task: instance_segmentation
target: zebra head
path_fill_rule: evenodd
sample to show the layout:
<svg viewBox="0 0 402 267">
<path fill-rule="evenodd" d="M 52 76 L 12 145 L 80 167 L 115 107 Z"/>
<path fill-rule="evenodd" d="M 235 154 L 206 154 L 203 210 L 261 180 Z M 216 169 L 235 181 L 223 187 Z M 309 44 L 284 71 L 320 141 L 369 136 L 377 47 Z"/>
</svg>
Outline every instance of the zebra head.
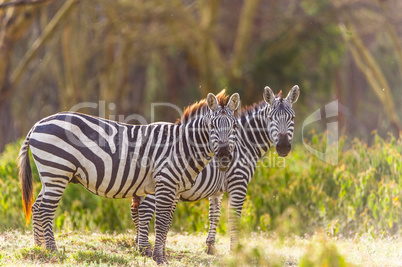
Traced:
<svg viewBox="0 0 402 267">
<path fill-rule="evenodd" d="M 210 147 L 216 156 L 220 171 L 225 171 L 227 170 L 232 159 L 232 154 L 235 146 L 237 130 L 237 121 L 234 115 L 235 110 L 240 106 L 240 99 L 239 94 L 236 93 L 232 95 L 226 105 L 220 104 L 215 94 L 209 93 L 207 99 L 207 103 L 209 108 L 212 112 L 208 125 L 210 136 Z"/>
<path fill-rule="evenodd" d="M 264 89 L 264 94 L 263 94 L 265 102 L 269 105 L 268 108 L 268 113 L 269 123 L 268 127 L 269 131 L 269 137 L 272 142 L 276 145 L 276 149 L 279 156 L 283 157 L 287 156 L 291 149 L 291 142 L 293 137 L 295 112 L 292 108 L 293 103 L 295 103 L 299 97 L 300 91 L 299 87 L 296 84 L 290 91 L 285 99 L 282 98 L 282 91 L 277 95 L 275 96 L 272 90 L 267 86 Z"/>
</svg>

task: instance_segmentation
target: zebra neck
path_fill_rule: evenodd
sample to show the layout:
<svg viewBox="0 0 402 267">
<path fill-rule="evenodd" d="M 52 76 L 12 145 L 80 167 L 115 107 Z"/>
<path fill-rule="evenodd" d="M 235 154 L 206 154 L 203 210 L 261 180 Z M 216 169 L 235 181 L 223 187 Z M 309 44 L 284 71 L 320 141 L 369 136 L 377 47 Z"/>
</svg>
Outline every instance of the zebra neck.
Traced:
<svg viewBox="0 0 402 267">
<path fill-rule="evenodd" d="M 211 161 L 214 154 L 210 147 L 209 138 L 209 132 L 208 128 L 204 124 L 204 119 L 198 119 L 189 122 L 189 123 L 183 126 L 183 133 L 184 135 L 182 139 L 184 152 L 187 157 L 184 159 L 188 164 L 197 174 L 202 171 L 209 162 Z"/>
<path fill-rule="evenodd" d="M 271 141 L 269 137 L 269 120 L 267 114 L 267 109 L 263 106 L 258 110 L 247 116 L 240 118 L 241 128 L 242 130 L 240 135 L 244 142 L 248 144 L 249 149 L 252 149 L 257 160 L 263 156 L 270 147 Z"/>
</svg>

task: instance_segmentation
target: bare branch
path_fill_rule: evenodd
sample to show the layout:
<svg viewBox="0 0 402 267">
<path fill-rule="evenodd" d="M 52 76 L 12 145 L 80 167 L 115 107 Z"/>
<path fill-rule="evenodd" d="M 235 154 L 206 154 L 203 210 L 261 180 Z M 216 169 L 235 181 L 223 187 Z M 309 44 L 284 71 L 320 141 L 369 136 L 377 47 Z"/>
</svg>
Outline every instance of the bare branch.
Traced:
<svg viewBox="0 0 402 267">
<path fill-rule="evenodd" d="M 49 38 L 54 31 L 56 27 L 59 23 L 69 12 L 73 6 L 78 0 L 70 0 L 65 3 L 55 15 L 46 27 L 44 31 L 40 37 L 35 41 L 31 47 L 26 53 L 16 68 L 13 72 L 10 79 L 11 86 L 14 86 L 21 76 L 29 62 L 33 59 L 40 46 Z"/>
<path fill-rule="evenodd" d="M 359 68 L 365 76 L 371 87 L 382 103 L 385 111 L 387 114 L 392 124 L 398 132 L 402 129 L 402 126 L 397 112 L 396 112 L 390 86 L 378 64 L 368 49 L 364 45 L 353 25 L 348 22 L 347 29 L 345 25 L 340 25 L 341 32 L 343 37 L 348 44 L 349 48 L 356 63 Z"/>
</svg>

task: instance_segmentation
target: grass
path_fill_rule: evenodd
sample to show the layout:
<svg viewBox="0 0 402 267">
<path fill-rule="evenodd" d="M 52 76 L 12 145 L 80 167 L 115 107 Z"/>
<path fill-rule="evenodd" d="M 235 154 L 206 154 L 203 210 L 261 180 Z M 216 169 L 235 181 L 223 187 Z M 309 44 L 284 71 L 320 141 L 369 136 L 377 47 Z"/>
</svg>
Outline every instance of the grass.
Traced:
<svg viewBox="0 0 402 267">
<path fill-rule="evenodd" d="M 171 232 L 168 237 L 167 252 L 169 261 L 171 266 L 402 266 L 402 239 L 394 237 L 385 237 L 373 239 L 370 235 L 357 235 L 353 238 L 330 237 L 323 234 L 316 234 L 310 237 L 279 237 L 274 234 L 268 235 L 264 233 L 259 234 L 254 233 L 242 238 L 242 243 L 234 253 L 229 253 L 229 238 L 225 236 L 218 236 L 216 247 L 218 251 L 217 255 L 213 256 L 205 254 L 205 244 L 206 234 L 179 234 Z M 56 238 L 59 250 L 53 253 L 33 245 L 33 238 L 31 232 L 7 231 L 0 234 L 0 265 L 9 266 L 113 266 L 157 266 L 151 259 L 141 256 L 134 249 L 134 233 L 130 232 L 122 234 L 107 234 L 84 232 L 63 232 L 56 234 Z M 151 236 L 152 241 L 155 236 Z"/>
</svg>

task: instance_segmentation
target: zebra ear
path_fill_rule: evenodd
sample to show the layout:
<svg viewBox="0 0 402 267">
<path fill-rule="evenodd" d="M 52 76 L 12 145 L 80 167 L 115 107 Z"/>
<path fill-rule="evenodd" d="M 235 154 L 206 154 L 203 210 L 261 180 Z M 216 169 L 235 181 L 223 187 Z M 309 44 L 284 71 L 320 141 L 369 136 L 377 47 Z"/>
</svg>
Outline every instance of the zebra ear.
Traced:
<svg viewBox="0 0 402 267">
<path fill-rule="evenodd" d="M 296 84 L 290 91 L 287 96 L 286 99 L 291 105 L 297 101 L 300 93 L 300 90 L 298 86 Z"/>
<path fill-rule="evenodd" d="M 271 105 L 273 101 L 275 98 L 275 96 L 272 90 L 267 85 L 264 89 L 263 97 L 265 102 L 270 105 Z"/>
<path fill-rule="evenodd" d="M 210 93 L 209 93 L 207 97 L 207 104 L 209 108 L 213 111 L 215 111 L 218 107 L 218 100 L 214 94 Z"/>
<path fill-rule="evenodd" d="M 234 111 L 238 109 L 240 105 L 240 97 L 238 93 L 236 93 L 232 95 L 229 100 L 227 105 L 230 110 L 234 112 Z"/>
</svg>

